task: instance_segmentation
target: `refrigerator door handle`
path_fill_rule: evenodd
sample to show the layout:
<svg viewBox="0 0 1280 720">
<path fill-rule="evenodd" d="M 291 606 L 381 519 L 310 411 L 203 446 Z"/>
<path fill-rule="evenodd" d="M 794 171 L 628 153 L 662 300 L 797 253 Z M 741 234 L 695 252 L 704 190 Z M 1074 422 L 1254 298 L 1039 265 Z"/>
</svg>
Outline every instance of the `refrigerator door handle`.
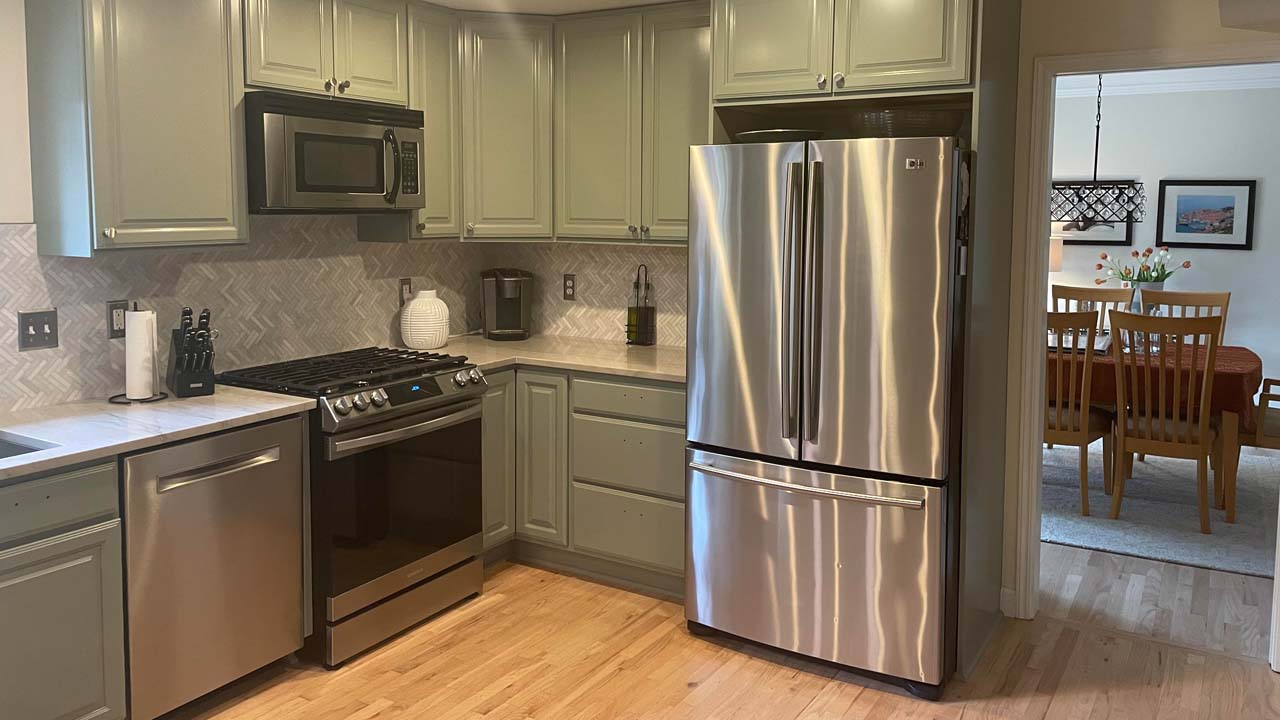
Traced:
<svg viewBox="0 0 1280 720">
<path fill-rule="evenodd" d="M 805 399 L 806 411 L 805 434 L 807 440 L 812 441 L 818 437 L 819 411 L 819 391 L 821 341 L 820 334 L 821 323 L 823 232 L 824 194 L 823 161 L 813 161 L 810 165 L 808 208 L 808 224 L 806 232 L 808 257 L 806 274 L 808 325 L 805 334 L 808 344 L 806 361 L 808 369 L 806 384 L 807 395 Z"/>
<path fill-rule="evenodd" d="M 833 499 L 879 505 L 898 507 L 914 510 L 924 510 L 924 500 L 920 499 L 900 498 L 851 492 L 824 488 L 818 488 L 769 479 L 722 469 L 696 462 L 690 462 L 689 467 L 694 470 L 730 479 L 796 493 Z"/>
<path fill-rule="evenodd" d="M 799 409 L 799 357 L 799 345 L 796 336 L 800 303 L 795 296 L 797 285 L 796 274 L 799 270 L 799 263 L 796 256 L 803 230 L 803 210 L 804 166 L 802 162 L 788 163 L 784 233 L 783 316 L 783 341 L 781 345 L 781 367 L 783 414 L 783 438 L 796 438 Z"/>
</svg>

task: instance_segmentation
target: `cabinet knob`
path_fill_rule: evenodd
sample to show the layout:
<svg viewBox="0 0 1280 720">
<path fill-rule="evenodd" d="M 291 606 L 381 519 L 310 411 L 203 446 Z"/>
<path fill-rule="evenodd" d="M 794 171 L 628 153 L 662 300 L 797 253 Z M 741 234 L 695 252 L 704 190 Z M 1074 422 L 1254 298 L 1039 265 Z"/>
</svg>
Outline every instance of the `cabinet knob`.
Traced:
<svg viewBox="0 0 1280 720">
<path fill-rule="evenodd" d="M 827 78 L 824 73 L 820 73 L 816 75 L 817 88 L 825 88 L 827 82 Z"/>
<path fill-rule="evenodd" d="M 838 72 L 833 75 L 833 80 L 837 88 L 838 87 L 843 88 L 845 84 L 845 76 L 842 72 Z"/>
<path fill-rule="evenodd" d="M 647 234 L 651 231 L 650 230 L 649 226 L 645 225 L 641 225 L 640 228 L 640 232 L 643 234 Z"/>
<path fill-rule="evenodd" d="M 107 227 L 102 230 L 102 233 L 105 238 L 113 240 L 116 238 L 117 232 L 114 227 Z"/>
<path fill-rule="evenodd" d="M 324 90 L 327 92 L 331 92 L 334 87 L 334 83 L 333 79 L 326 79 L 324 83 Z"/>
<path fill-rule="evenodd" d="M 632 224 L 633 225 L 628 225 L 628 231 L 633 234 L 637 233 L 638 230 L 637 226 Z"/>
<path fill-rule="evenodd" d="M 426 231 L 427 227 L 426 223 L 418 223 L 416 226 L 417 232 L 421 233 Z"/>
<path fill-rule="evenodd" d="M 337 86 L 340 93 L 344 93 L 351 86 L 351 82 L 348 80 L 344 80 Z"/>
<path fill-rule="evenodd" d="M 474 233 L 475 229 L 475 224 L 473 223 L 467 223 L 466 225 L 466 229 L 468 233 Z"/>
</svg>

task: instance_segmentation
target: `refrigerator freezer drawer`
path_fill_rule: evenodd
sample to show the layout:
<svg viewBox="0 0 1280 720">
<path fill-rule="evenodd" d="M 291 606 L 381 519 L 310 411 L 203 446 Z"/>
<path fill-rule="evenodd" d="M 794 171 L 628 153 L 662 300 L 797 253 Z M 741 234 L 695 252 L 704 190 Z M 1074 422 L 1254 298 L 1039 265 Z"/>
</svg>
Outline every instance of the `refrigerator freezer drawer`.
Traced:
<svg viewBox="0 0 1280 720">
<path fill-rule="evenodd" d="M 823 473 L 728 457 L 690 449 L 687 454 L 687 511 L 686 618 L 710 627 L 771 646 L 854 667 L 930 684 L 942 683 L 944 669 L 945 489 Z"/>
</svg>

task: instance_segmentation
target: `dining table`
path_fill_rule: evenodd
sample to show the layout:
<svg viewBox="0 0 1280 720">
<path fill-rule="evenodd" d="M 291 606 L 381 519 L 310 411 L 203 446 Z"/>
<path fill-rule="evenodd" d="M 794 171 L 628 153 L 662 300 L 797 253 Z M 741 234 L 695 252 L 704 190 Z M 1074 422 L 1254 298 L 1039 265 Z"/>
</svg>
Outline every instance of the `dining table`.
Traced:
<svg viewBox="0 0 1280 720">
<path fill-rule="evenodd" d="M 1235 522 L 1235 480 L 1239 465 L 1242 432 L 1247 436 L 1255 434 L 1258 419 L 1255 398 L 1263 381 L 1262 359 L 1248 347 L 1223 345 L 1217 348 L 1209 411 L 1218 421 L 1223 446 L 1221 493 L 1216 499 L 1218 507 L 1225 509 L 1227 522 Z M 1118 403 L 1117 376 L 1116 372 L 1117 360 L 1112 350 L 1094 351 L 1090 388 L 1090 406 L 1114 410 Z M 1050 347 L 1046 354 L 1046 393 L 1056 386 L 1057 351 Z M 1203 370 L 1203 356 L 1199 365 Z"/>
</svg>

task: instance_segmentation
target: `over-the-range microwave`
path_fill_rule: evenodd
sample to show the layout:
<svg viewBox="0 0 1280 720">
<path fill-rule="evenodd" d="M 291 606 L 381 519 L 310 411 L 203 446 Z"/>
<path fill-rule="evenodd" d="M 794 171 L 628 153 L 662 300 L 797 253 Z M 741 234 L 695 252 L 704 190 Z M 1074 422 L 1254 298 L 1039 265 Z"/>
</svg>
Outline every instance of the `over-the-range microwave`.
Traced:
<svg viewBox="0 0 1280 720">
<path fill-rule="evenodd" d="M 426 207 L 422 184 L 423 141 L 423 112 L 373 104 L 254 91 L 245 95 L 247 168 L 250 211 L 258 214 L 339 213 L 368 213 L 410 211 Z"/>
</svg>

